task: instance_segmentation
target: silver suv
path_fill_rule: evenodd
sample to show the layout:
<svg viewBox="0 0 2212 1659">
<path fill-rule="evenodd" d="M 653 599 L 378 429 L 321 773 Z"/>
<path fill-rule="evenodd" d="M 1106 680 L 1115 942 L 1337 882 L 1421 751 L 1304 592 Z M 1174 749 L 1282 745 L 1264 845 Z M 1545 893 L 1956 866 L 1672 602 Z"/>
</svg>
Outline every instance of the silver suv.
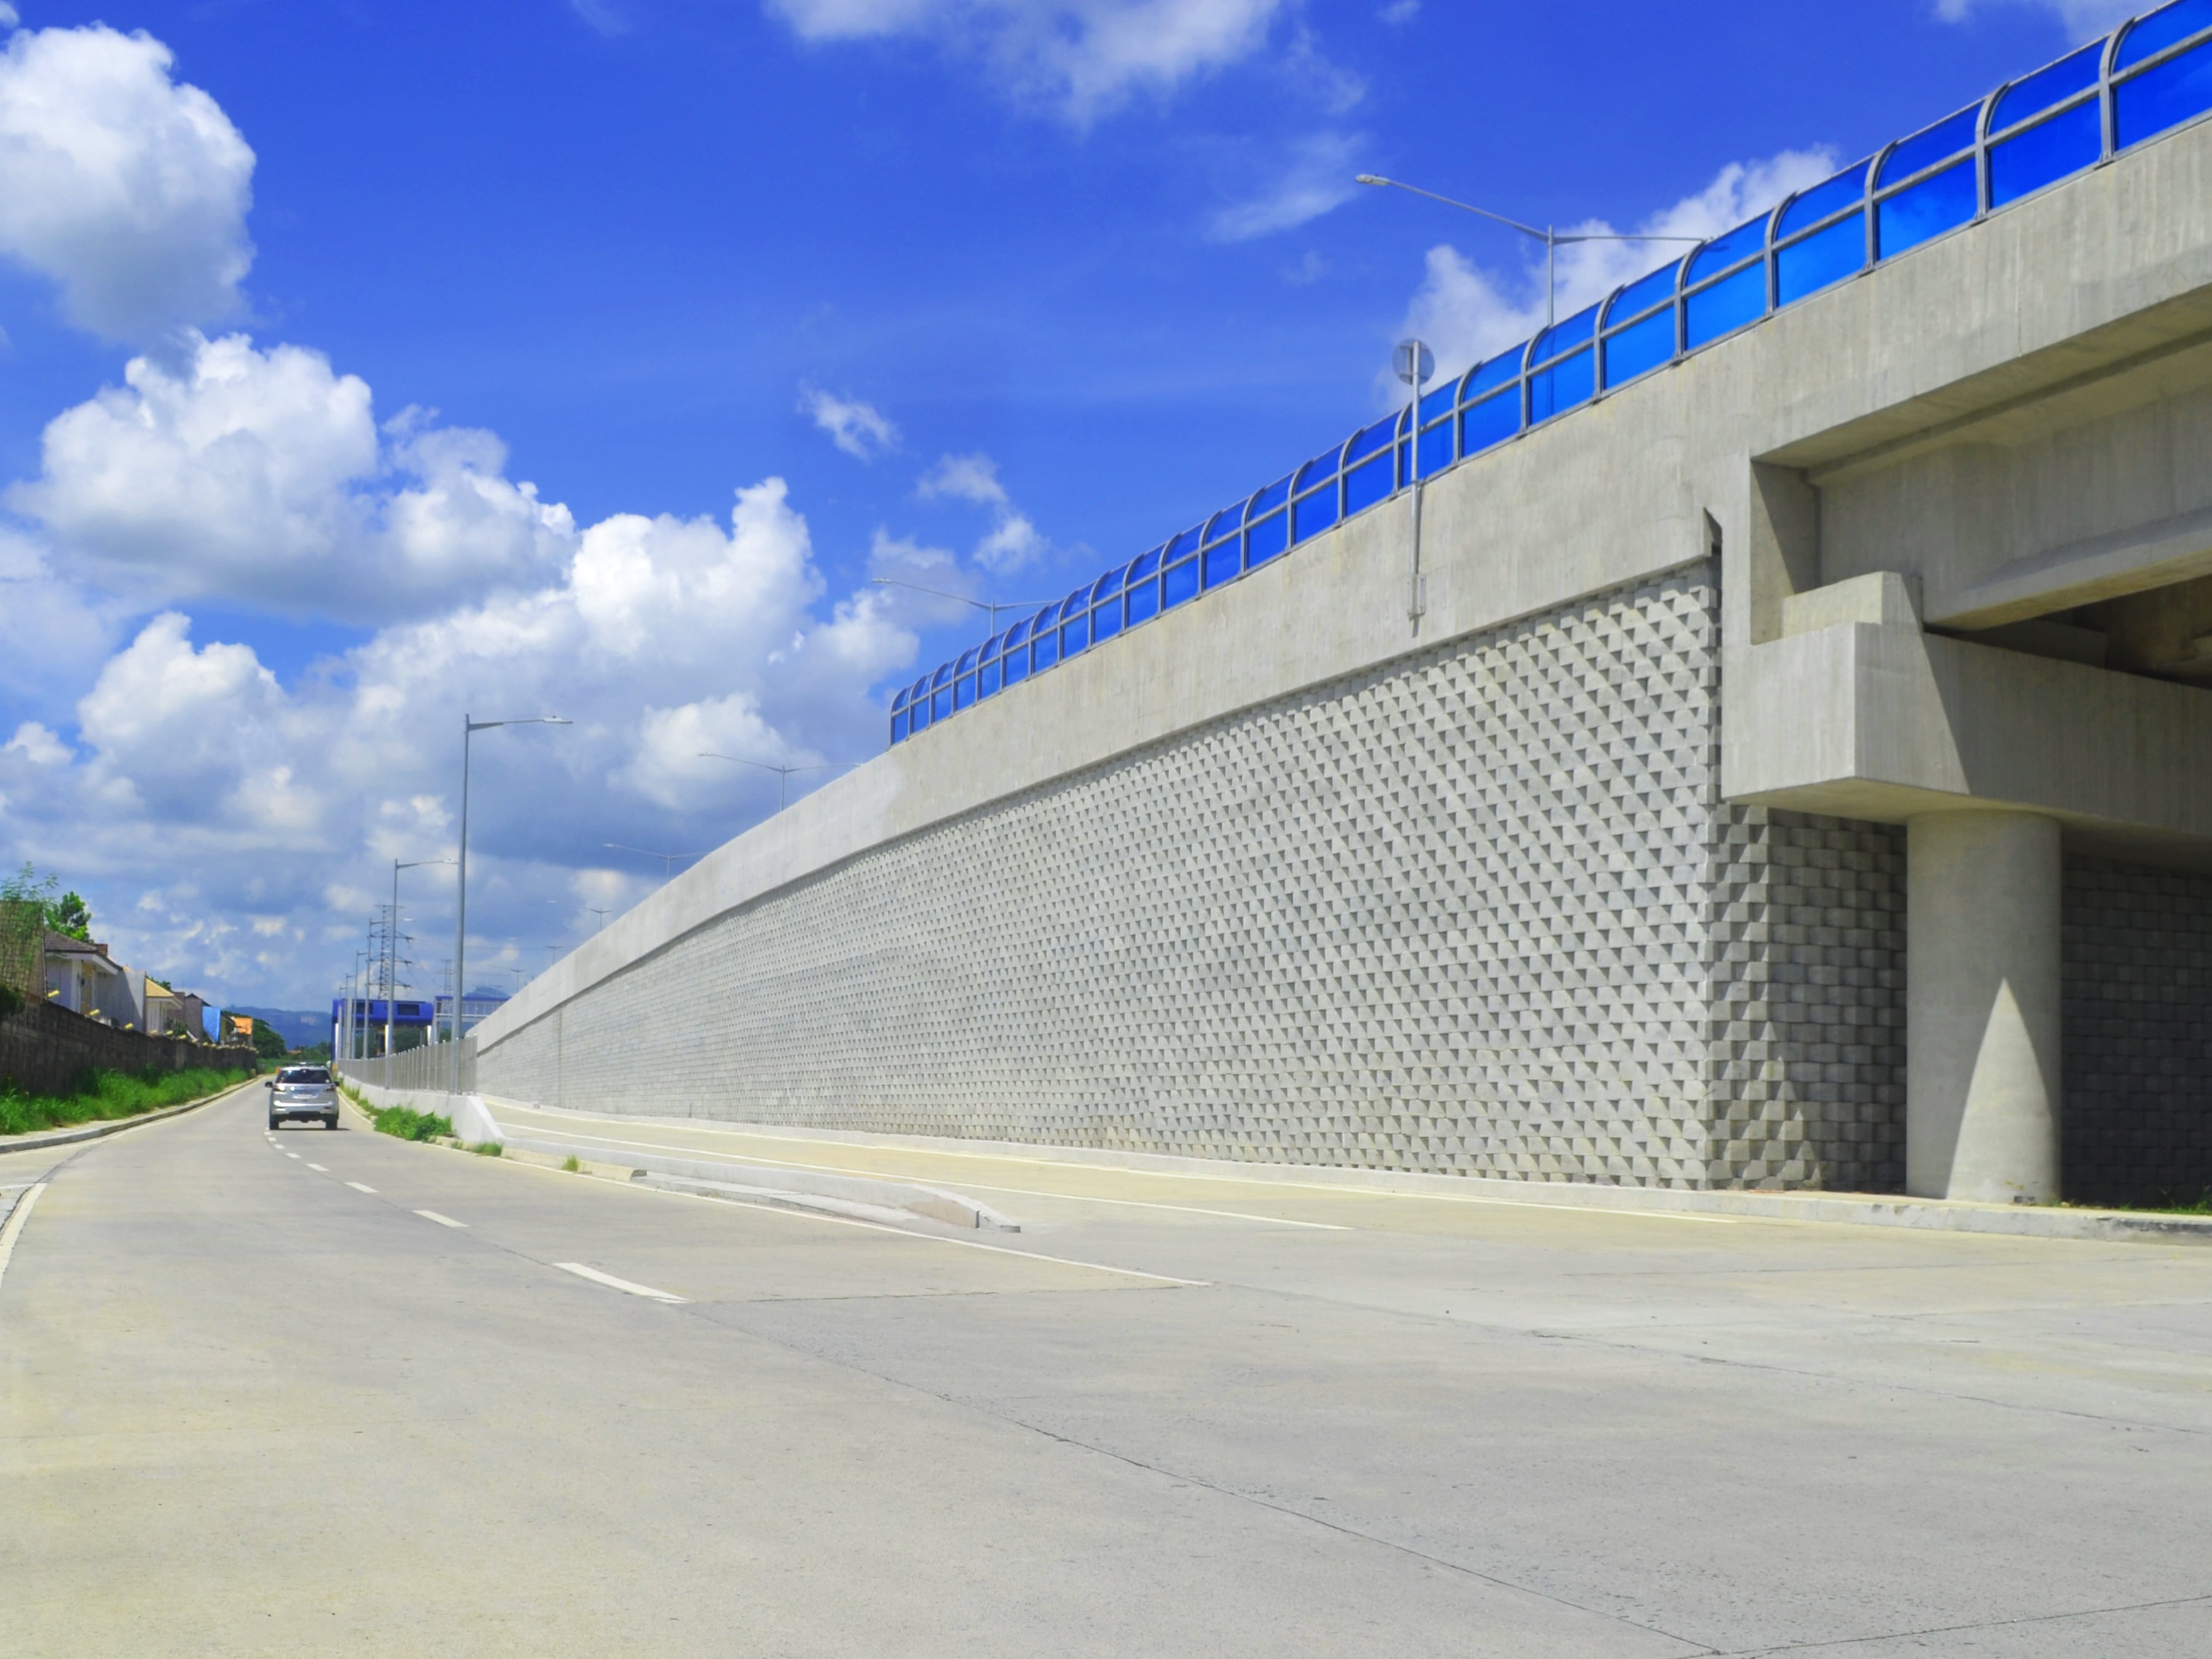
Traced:
<svg viewBox="0 0 2212 1659">
<path fill-rule="evenodd" d="M 269 1091 L 269 1128 L 273 1132 L 290 1119 L 319 1119 L 327 1129 L 336 1130 L 339 1121 L 337 1089 L 327 1066 L 291 1066 L 281 1068 L 276 1077 L 264 1084 Z"/>
</svg>

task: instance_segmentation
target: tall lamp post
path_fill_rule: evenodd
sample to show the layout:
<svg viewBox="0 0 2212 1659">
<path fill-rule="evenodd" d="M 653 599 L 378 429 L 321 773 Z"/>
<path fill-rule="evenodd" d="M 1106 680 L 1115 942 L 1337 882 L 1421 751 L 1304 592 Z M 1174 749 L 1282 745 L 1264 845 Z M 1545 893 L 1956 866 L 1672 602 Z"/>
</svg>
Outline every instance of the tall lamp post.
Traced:
<svg viewBox="0 0 2212 1659">
<path fill-rule="evenodd" d="M 697 751 L 697 757 L 717 758 L 776 773 L 779 776 L 779 812 L 784 810 L 787 797 L 787 779 L 792 774 L 828 769 L 848 769 L 860 763 L 823 763 L 798 766 L 773 764 L 709 751 Z"/>
<path fill-rule="evenodd" d="M 398 872 L 407 868 L 453 864 L 453 860 L 441 859 L 403 862 L 395 859 L 393 865 L 392 915 L 392 925 L 387 946 L 388 969 L 386 978 L 387 1017 L 385 1036 L 387 1061 L 392 1052 L 393 1030 L 396 999 L 397 951 L 398 911 Z"/>
<path fill-rule="evenodd" d="M 1547 329 L 1555 324 L 1556 281 L 1556 255 L 1559 246 L 1597 241 L 1698 243 L 1706 239 L 1683 236 L 1608 233 L 1558 233 L 1553 226 L 1539 228 L 1412 185 L 1377 175 L 1362 173 L 1355 176 L 1355 182 L 1364 185 L 1399 189 L 1483 217 L 1542 243 L 1547 251 Z"/>
<path fill-rule="evenodd" d="M 664 881 L 672 877 L 672 863 L 678 860 L 692 860 L 704 855 L 700 854 L 672 853 L 639 848 L 618 843 L 604 843 L 604 847 L 611 850 L 623 850 L 664 860 Z"/>
<path fill-rule="evenodd" d="M 461 1043 L 464 1032 L 466 855 L 469 799 L 469 769 L 472 736 L 477 731 L 523 724 L 570 725 L 570 720 L 553 715 L 477 722 L 465 713 L 464 758 L 457 880 L 457 924 L 452 1027 L 451 1094 L 461 1093 L 462 1070 Z"/>
<path fill-rule="evenodd" d="M 1038 609 L 1050 601 L 983 601 L 963 595 L 897 580 L 878 577 L 871 579 L 872 585 L 898 587 L 955 601 L 984 610 L 988 613 L 988 627 L 990 633 L 996 634 L 996 615 L 1000 611 Z"/>
<path fill-rule="evenodd" d="M 364 1017 L 361 1007 L 362 977 L 365 963 L 371 953 L 365 948 L 356 951 L 356 962 L 349 989 L 349 1029 L 347 1046 L 347 1059 L 349 1063 L 355 1057 L 353 1049 L 364 1031 Z"/>
</svg>

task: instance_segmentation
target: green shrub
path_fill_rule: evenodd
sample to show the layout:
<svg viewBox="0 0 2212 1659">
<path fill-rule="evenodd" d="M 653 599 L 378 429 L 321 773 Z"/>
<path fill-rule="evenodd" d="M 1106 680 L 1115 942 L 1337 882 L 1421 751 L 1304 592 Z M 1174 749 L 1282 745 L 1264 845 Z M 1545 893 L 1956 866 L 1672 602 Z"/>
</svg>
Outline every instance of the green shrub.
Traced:
<svg viewBox="0 0 2212 1659">
<path fill-rule="evenodd" d="M 413 1141 L 425 1141 L 453 1135 L 453 1126 L 449 1119 L 439 1115 L 418 1112 L 405 1107 L 392 1107 L 373 1113 L 375 1129 L 379 1132 Z"/>
<path fill-rule="evenodd" d="M 471 1145 L 467 1150 L 478 1156 L 495 1158 L 501 1156 L 503 1149 L 501 1143 L 489 1140 Z"/>
<path fill-rule="evenodd" d="M 86 1072 L 69 1096 L 26 1096 L 0 1082 L 0 1135 L 23 1133 L 93 1121 L 112 1121 L 214 1094 L 240 1081 L 240 1073 L 203 1067 L 173 1072 L 155 1068 L 135 1074 L 113 1072 Z"/>
<path fill-rule="evenodd" d="M 564 1172 L 581 1172 L 579 1159 L 571 1154 L 560 1167 Z"/>
</svg>

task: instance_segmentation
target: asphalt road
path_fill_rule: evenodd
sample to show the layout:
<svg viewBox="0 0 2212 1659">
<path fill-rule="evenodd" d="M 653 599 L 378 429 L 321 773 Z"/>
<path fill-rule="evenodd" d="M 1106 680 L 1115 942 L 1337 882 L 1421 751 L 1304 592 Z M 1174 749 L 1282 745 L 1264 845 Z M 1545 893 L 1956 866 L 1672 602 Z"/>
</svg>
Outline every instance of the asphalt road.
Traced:
<svg viewBox="0 0 2212 1659">
<path fill-rule="evenodd" d="M 63 1155 L 0 1156 L 0 1190 L 46 1182 L 0 1288 L 0 1651 L 29 1655 L 2212 1655 L 2212 1251 L 1532 1208 L 970 1159 L 957 1167 L 1023 1233 L 933 1237 L 640 1189 L 344 1131 L 265 1133 L 256 1092 Z"/>
</svg>

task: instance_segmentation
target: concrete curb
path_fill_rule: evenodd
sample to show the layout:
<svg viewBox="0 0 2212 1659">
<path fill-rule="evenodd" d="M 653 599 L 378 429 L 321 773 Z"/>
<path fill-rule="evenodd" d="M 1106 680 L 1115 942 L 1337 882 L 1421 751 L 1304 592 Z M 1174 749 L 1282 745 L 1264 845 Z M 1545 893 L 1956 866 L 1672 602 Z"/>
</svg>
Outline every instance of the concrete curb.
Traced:
<svg viewBox="0 0 2212 1659">
<path fill-rule="evenodd" d="M 640 1116 L 620 1120 L 649 1127 L 714 1130 L 774 1139 L 995 1158 L 1266 1185 L 1304 1186 L 1515 1206 L 1633 1212 L 1708 1214 L 1750 1220 L 1802 1222 L 2081 1241 L 2212 1245 L 2212 1218 L 2120 1211 L 1964 1203 L 1889 1194 L 1651 1188 L 1583 1183 L 1528 1182 L 1303 1164 L 1266 1164 L 1023 1143 L 744 1123 L 702 1117 Z M 604 1113 L 587 1121 L 611 1121 Z"/>
<path fill-rule="evenodd" d="M 962 1229 L 1018 1232 L 1019 1225 L 989 1206 L 955 1192 L 901 1181 L 793 1170 L 714 1158 L 690 1158 L 642 1151 L 629 1155 L 635 1176 L 659 1186 L 681 1182 L 687 1189 L 705 1189 L 703 1194 L 763 1201 L 780 1201 L 871 1220 L 928 1219 Z M 545 1137 L 505 1135 L 501 1144 L 556 1159 L 574 1155 L 580 1161 L 592 1148 Z"/>
<path fill-rule="evenodd" d="M 711 1160 L 645 1155 L 635 1162 L 605 1163 L 591 1146 L 540 1138 L 509 1136 L 493 1121 L 502 1159 L 562 1171 L 573 1158 L 577 1174 L 690 1195 L 772 1205 L 893 1226 L 927 1221 L 965 1230 L 1018 1233 L 1021 1226 L 996 1211 L 957 1193 L 903 1182 L 804 1172 Z M 471 1148 L 457 1137 L 418 1143 L 469 1153 Z M 354 1112 L 373 1132 L 374 1127 L 350 1099 L 342 1096 L 342 1110 Z"/>
<path fill-rule="evenodd" d="M 240 1082 L 202 1097 L 121 1120 L 107 1120 L 13 1138 L 0 1138 L 0 1155 L 78 1143 L 100 1138 L 191 1111 L 226 1097 L 259 1079 L 259 1073 L 248 1073 Z"/>
</svg>

